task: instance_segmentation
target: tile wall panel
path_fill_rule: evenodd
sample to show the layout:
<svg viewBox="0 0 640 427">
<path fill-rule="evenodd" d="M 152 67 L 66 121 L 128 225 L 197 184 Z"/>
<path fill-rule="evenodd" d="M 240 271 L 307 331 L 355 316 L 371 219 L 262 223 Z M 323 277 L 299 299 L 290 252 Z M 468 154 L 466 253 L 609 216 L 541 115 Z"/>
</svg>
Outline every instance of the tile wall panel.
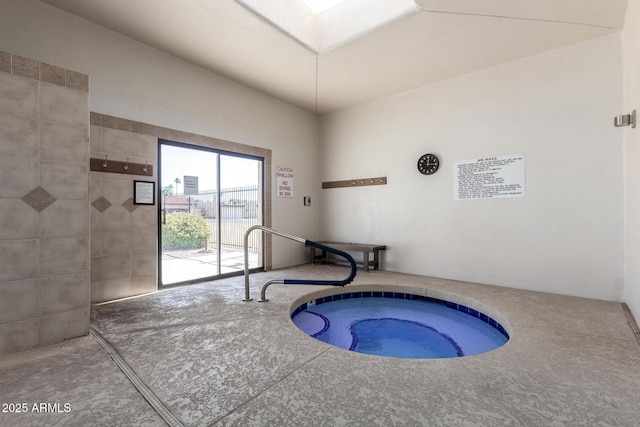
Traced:
<svg viewBox="0 0 640 427">
<path fill-rule="evenodd" d="M 131 156 L 142 159 L 155 159 L 157 152 L 157 138 L 146 135 L 132 134 L 131 137 Z M 144 164 L 144 161 L 140 162 Z"/>
<path fill-rule="evenodd" d="M 13 55 L 12 62 L 12 72 L 14 75 L 18 75 L 38 80 L 40 73 L 40 63 L 37 61 L 31 59 Z"/>
<path fill-rule="evenodd" d="M 84 128 L 71 127 L 65 124 L 53 123 L 40 123 L 40 155 L 42 160 L 45 160 L 76 164 L 87 165 L 89 149 L 88 144 L 88 130 Z"/>
<path fill-rule="evenodd" d="M 157 286 L 157 274 L 151 274 L 153 275 L 132 277 L 130 285 L 130 289 L 135 295 L 153 292 Z"/>
<path fill-rule="evenodd" d="M 89 92 L 89 79 L 87 75 L 70 70 L 66 70 L 66 79 L 65 83 L 67 88 L 75 89 L 80 91 Z"/>
<path fill-rule="evenodd" d="M 124 230 L 120 229 L 101 233 L 102 242 L 101 247 L 101 254 L 107 256 L 107 255 L 128 254 L 131 252 L 132 238 L 132 234 L 130 230 Z"/>
<path fill-rule="evenodd" d="M 89 214 L 88 205 L 86 199 L 82 200 L 68 200 L 60 199 L 55 201 L 52 205 L 40 213 L 40 237 L 47 237 L 85 236 L 89 234 Z"/>
<path fill-rule="evenodd" d="M 102 254 L 102 231 L 98 228 L 95 230 L 93 220 L 91 224 L 90 234 L 91 238 L 90 239 L 90 257 L 100 257 Z M 94 214 L 92 208 L 92 219 L 97 216 L 99 217 L 99 213 Z"/>
<path fill-rule="evenodd" d="M 40 70 L 40 77 L 42 81 L 55 84 L 61 86 L 65 86 L 65 69 L 51 65 L 42 63 Z"/>
<path fill-rule="evenodd" d="M 90 279 L 92 283 L 101 281 L 102 274 L 101 271 L 102 267 L 101 266 L 102 256 L 92 256 L 90 262 Z"/>
<path fill-rule="evenodd" d="M 131 214 L 132 218 L 132 226 L 136 228 L 147 228 L 153 226 L 157 224 L 157 207 L 153 206 L 138 206 L 136 210 Z"/>
<path fill-rule="evenodd" d="M 38 283 L 37 279 L 31 279 L 29 280 L 10 282 L 6 282 L 0 285 L 2 294 L 4 297 L 0 299 L 0 324 L 8 323 L 25 320 L 38 317 L 39 312 L 38 299 Z"/>
<path fill-rule="evenodd" d="M 116 179 L 106 178 L 102 180 L 102 196 L 106 198 L 112 205 L 120 205 L 133 196 L 133 183 L 131 177 L 124 175 L 120 175 L 125 178 Z"/>
<path fill-rule="evenodd" d="M 41 275 L 53 275 L 69 273 L 80 271 L 88 271 L 89 265 L 89 237 L 68 237 L 64 238 L 40 239 L 39 266 Z"/>
<path fill-rule="evenodd" d="M 66 199 L 71 200 L 76 199 L 86 201 L 88 198 L 88 178 L 86 165 L 41 161 L 40 166 L 40 185 L 58 199 Z"/>
<path fill-rule="evenodd" d="M 102 129 L 100 126 L 92 125 L 90 127 L 90 147 L 91 157 L 100 157 L 105 158 L 101 155 L 102 149 Z"/>
<path fill-rule="evenodd" d="M 132 287 L 132 280 L 130 276 L 126 278 L 111 280 L 105 280 L 101 282 L 102 290 L 102 298 L 106 301 L 128 297 L 133 295 L 137 295 L 145 293 L 152 292 L 157 289 L 157 284 L 156 284 L 148 290 L 142 290 Z"/>
<path fill-rule="evenodd" d="M 4 354 L 26 350 L 40 345 L 39 338 L 39 320 L 37 317 L 30 319 L 16 322 L 0 324 L 0 354 Z"/>
<path fill-rule="evenodd" d="M 38 225 L 38 213 L 21 200 L 12 198 L 0 198 L 0 211 L 2 214 L 2 220 L 0 220 L 0 240 L 28 239 L 37 237 Z"/>
<path fill-rule="evenodd" d="M 88 76 L 0 51 L 0 107 L 0 213 L 3 217 L 0 226 L 0 355 L 48 344 L 88 333 L 88 311 L 90 298 L 89 241 L 90 220 L 88 198 L 89 121 Z"/>
<path fill-rule="evenodd" d="M 118 204 L 113 204 L 101 214 L 101 224 L 102 230 L 109 230 L 109 231 L 121 229 L 130 230 L 132 221 L 130 212 L 122 206 Z M 95 208 L 91 209 L 95 211 Z"/>
<path fill-rule="evenodd" d="M 5 281 L 9 281 L 34 278 L 38 273 L 38 267 L 36 262 L 34 262 L 33 255 L 38 253 L 38 240 L 32 239 L 27 240 L 0 240 L 0 258 L 2 262 L 0 265 L 0 285 Z M 2 288 L 0 286 L 0 293 Z"/>
<path fill-rule="evenodd" d="M 30 120 L 16 117 L 0 116 L 0 156 L 22 157 L 35 158 L 38 154 L 38 125 L 36 120 Z"/>
<path fill-rule="evenodd" d="M 102 152 L 112 156 L 110 158 L 124 160 L 122 159 L 131 156 L 131 137 L 130 132 L 114 129 L 105 128 L 102 132 Z"/>
<path fill-rule="evenodd" d="M 91 291 L 90 289 L 91 302 L 100 301 L 106 300 L 103 296 L 102 287 L 102 282 L 100 281 L 93 281 L 92 279 L 91 284 Z"/>
<path fill-rule="evenodd" d="M 87 284 L 89 281 L 88 272 L 84 272 L 73 274 L 48 277 L 39 279 L 40 308 L 39 306 L 40 315 L 44 316 L 59 313 L 86 308 L 89 304 L 89 288 Z"/>
<path fill-rule="evenodd" d="M 157 256 L 155 252 L 143 252 L 141 253 L 136 253 L 132 254 L 132 277 L 150 276 L 156 274 L 157 270 Z"/>
<path fill-rule="evenodd" d="M 47 83 L 41 83 L 40 88 L 40 100 L 39 107 L 40 121 L 44 122 L 61 124 L 78 129 L 85 129 L 88 127 L 89 113 L 88 98 L 87 93 Z M 86 136 L 88 137 L 88 128 Z"/>
<path fill-rule="evenodd" d="M 0 185 L 0 197 L 20 198 L 33 189 L 38 185 L 38 163 L 36 158 L 4 157 L 0 157 L 0 181 L 3 185 Z"/>
<path fill-rule="evenodd" d="M 89 330 L 89 303 L 85 308 L 59 313 L 39 318 L 39 341 L 41 345 L 49 345 L 64 340 L 88 334 Z"/>
<path fill-rule="evenodd" d="M 34 120 L 38 120 L 38 81 L 27 78 L 0 72 L 0 115 Z"/>
<path fill-rule="evenodd" d="M 131 239 L 131 247 L 132 253 L 142 253 L 140 252 L 156 253 L 158 248 L 157 235 L 157 225 L 153 225 L 148 227 L 138 227 L 132 228 Z"/>
<path fill-rule="evenodd" d="M 124 253 L 122 254 L 102 256 L 101 275 L 101 280 L 108 280 L 129 279 L 131 276 L 131 267 L 132 261 L 130 253 Z"/>
</svg>

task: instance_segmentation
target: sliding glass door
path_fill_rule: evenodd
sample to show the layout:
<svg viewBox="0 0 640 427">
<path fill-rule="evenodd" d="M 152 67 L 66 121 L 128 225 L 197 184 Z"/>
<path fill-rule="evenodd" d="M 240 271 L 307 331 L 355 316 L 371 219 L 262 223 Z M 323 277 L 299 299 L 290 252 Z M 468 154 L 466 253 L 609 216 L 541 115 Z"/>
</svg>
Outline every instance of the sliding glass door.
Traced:
<svg viewBox="0 0 640 427">
<path fill-rule="evenodd" d="M 200 282 L 230 275 L 242 274 L 244 268 L 243 235 L 250 226 L 263 224 L 263 159 L 244 156 L 208 148 L 160 140 L 159 201 L 160 214 L 159 229 L 159 282 L 161 286 Z M 252 233 L 249 243 L 249 267 L 253 270 L 263 267 L 261 233 Z"/>
</svg>

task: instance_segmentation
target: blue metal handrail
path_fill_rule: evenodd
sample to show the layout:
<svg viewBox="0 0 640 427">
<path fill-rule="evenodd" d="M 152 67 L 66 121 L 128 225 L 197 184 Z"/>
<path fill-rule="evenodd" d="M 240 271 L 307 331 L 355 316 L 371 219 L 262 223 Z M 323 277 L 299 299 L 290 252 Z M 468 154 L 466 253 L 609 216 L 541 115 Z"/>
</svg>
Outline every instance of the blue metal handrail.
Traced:
<svg viewBox="0 0 640 427">
<path fill-rule="evenodd" d="M 248 238 L 250 233 L 255 230 L 259 229 L 265 232 L 283 237 L 303 243 L 307 246 L 336 254 L 346 259 L 349 263 L 351 268 L 350 273 L 344 280 L 319 280 L 297 279 L 278 279 L 270 280 L 263 285 L 259 302 L 266 302 L 266 288 L 273 283 L 290 284 L 319 285 L 344 286 L 352 282 L 356 275 L 357 271 L 356 263 L 352 256 L 345 252 L 329 246 L 294 236 L 279 232 L 264 226 L 257 225 L 249 228 L 245 233 L 244 238 L 244 267 L 245 289 L 245 296 L 244 301 L 251 301 L 249 286 L 248 249 Z"/>
</svg>

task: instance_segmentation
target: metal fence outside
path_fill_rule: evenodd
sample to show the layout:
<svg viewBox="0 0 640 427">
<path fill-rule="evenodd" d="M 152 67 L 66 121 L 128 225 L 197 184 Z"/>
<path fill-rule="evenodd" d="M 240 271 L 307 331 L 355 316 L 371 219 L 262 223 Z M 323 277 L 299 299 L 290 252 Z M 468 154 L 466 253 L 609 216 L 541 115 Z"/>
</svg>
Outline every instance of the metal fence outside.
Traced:
<svg viewBox="0 0 640 427">
<path fill-rule="evenodd" d="M 217 190 L 206 191 L 196 195 L 163 196 L 163 207 L 169 214 L 173 212 L 186 212 L 203 217 L 208 225 L 211 232 L 208 244 L 209 249 L 216 248 L 219 240 L 222 251 L 242 251 L 244 232 L 254 225 L 261 225 L 260 206 L 262 197 L 259 186 L 225 188 L 220 190 L 220 209 L 218 213 Z M 257 254 L 261 246 L 261 233 L 252 233 L 248 240 L 249 251 Z M 220 222 L 220 236 L 218 236 L 218 222 Z"/>
</svg>

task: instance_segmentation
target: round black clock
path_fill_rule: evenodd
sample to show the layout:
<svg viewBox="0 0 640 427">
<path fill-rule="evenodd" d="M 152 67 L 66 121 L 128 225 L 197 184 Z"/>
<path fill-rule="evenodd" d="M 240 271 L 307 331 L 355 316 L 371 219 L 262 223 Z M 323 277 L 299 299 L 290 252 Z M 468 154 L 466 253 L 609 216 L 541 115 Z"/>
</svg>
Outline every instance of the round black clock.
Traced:
<svg viewBox="0 0 640 427">
<path fill-rule="evenodd" d="M 438 170 L 439 166 L 439 159 L 436 155 L 432 154 L 425 154 L 420 157 L 418 161 L 417 166 L 419 172 L 425 175 L 429 175 L 433 174 Z"/>
</svg>

